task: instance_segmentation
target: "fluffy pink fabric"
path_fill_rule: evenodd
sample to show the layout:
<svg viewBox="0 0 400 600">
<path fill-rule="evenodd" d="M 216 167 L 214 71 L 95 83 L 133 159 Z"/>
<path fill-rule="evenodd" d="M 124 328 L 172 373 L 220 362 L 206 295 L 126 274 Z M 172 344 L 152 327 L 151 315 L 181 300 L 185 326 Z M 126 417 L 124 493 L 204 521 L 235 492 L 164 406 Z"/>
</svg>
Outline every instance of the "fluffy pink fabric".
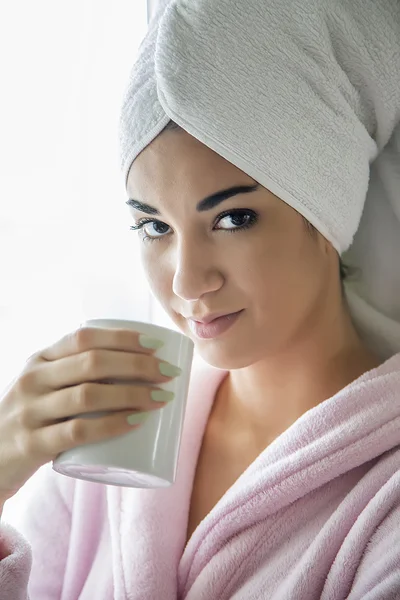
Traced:
<svg viewBox="0 0 400 600">
<path fill-rule="evenodd" d="M 193 373 L 180 455 L 177 481 L 171 488 L 160 490 L 142 490 L 100 485 L 71 479 L 53 472 L 50 465 L 44 469 L 37 493 L 26 505 L 25 519 L 18 531 L 4 524 L 0 528 L 0 546 L 7 549 L 9 556 L 0 562 L 0 600 L 26 600 L 28 591 L 31 600 L 187 600 L 255 600 L 268 598 L 272 600 L 386 600 L 400 598 L 400 355 L 396 355 L 302 416 L 259 455 L 200 524 L 185 547 L 188 513 L 195 468 L 203 434 L 216 390 L 225 373 L 204 365 Z"/>
</svg>

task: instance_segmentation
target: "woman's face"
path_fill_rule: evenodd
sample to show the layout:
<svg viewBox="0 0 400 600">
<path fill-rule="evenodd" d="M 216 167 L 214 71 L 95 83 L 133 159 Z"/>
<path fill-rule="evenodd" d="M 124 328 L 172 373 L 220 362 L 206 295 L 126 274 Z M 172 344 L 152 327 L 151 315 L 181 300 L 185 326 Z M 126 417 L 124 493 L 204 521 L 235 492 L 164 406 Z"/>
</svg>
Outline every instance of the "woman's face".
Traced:
<svg viewBox="0 0 400 600">
<path fill-rule="evenodd" d="M 141 225 L 139 233 L 143 263 L 152 291 L 180 330 L 193 339 L 200 354 L 207 362 L 219 368 L 230 369 L 249 366 L 272 354 L 280 353 L 309 334 L 326 309 L 327 296 L 338 279 L 336 253 L 320 234 L 311 235 L 298 213 L 235 166 L 185 132 L 165 131 L 138 156 L 131 167 L 128 180 L 129 197 L 150 208 L 136 204 L 132 211 L 134 225 Z M 236 319 L 221 320 L 209 328 L 196 327 L 192 320 L 201 320 L 210 316 L 239 313 Z M 208 201 L 204 199 L 231 188 L 238 188 L 239 192 L 219 202 L 217 197 Z M 225 327 L 230 327 L 218 334 L 219 325 Z"/>
</svg>

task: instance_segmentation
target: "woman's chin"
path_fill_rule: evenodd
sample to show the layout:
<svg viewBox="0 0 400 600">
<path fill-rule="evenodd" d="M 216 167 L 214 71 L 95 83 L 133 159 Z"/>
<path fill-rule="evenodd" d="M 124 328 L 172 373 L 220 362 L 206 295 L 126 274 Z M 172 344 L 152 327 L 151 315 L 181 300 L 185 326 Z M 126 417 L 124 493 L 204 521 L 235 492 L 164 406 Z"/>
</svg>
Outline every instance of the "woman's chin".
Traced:
<svg viewBox="0 0 400 600">
<path fill-rule="evenodd" d="M 256 362 L 255 358 L 251 352 L 246 352 L 246 349 L 242 343 L 231 343 L 216 343 L 216 340 L 201 340 L 195 339 L 191 336 L 195 344 L 196 353 L 206 362 L 213 367 L 224 370 L 231 370 L 245 368 Z"/>
</svg>

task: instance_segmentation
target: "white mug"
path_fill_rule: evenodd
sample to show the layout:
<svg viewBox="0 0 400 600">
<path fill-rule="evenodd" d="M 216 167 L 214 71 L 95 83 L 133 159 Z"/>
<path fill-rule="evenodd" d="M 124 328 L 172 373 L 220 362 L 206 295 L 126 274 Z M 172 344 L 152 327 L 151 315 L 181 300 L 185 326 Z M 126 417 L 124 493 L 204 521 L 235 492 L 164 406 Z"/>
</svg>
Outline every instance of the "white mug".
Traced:
<svg viewBox="0 0 400 600">
<path fill-rule="evenodd" d="M 58 455 L 53 462 L 53 469 L 59 473 L 76 478 L 113 485 L 142 488 L 168 487 L 175 482 L 176 473 L 193 356 L 194 344 L 188 337 L 178 332 L 156 325 L 135 321 L 111 319 L 95 319 L 84 322 L 81 326 L 90 327 L 130 329 L 163 341 L 164 345 L 153 355 L 181 368 L 182 372 L 179 376 L 164 384 L 156 384 L 162 389 L 174 392 L 174 399 L 162 408 L 150 411 L 147 418 L 140 427 L 120 436 L 70 449 Z M 80 415 L 89 418 L 95 418 L 105 412 Z"/>
</svg>

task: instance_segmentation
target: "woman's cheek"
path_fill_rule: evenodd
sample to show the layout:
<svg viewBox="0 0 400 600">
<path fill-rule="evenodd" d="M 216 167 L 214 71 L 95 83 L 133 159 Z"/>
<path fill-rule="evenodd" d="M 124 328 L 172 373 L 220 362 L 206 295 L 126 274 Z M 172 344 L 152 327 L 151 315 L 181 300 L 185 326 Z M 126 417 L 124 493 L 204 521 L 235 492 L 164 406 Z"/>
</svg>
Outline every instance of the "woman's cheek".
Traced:
<svg viewBox="0 0 400 600">
<path fill-rule="evenodd" d="M 160 256 L 155 253 L 146 253 L 143 257 L 143 267 L 151 290 L 156 297 L 163 305 L 168 304 L 172 291 L 172 284 L 173 276 L 170 272 L 170 268 L 165 263 Z"/>
</svg>

